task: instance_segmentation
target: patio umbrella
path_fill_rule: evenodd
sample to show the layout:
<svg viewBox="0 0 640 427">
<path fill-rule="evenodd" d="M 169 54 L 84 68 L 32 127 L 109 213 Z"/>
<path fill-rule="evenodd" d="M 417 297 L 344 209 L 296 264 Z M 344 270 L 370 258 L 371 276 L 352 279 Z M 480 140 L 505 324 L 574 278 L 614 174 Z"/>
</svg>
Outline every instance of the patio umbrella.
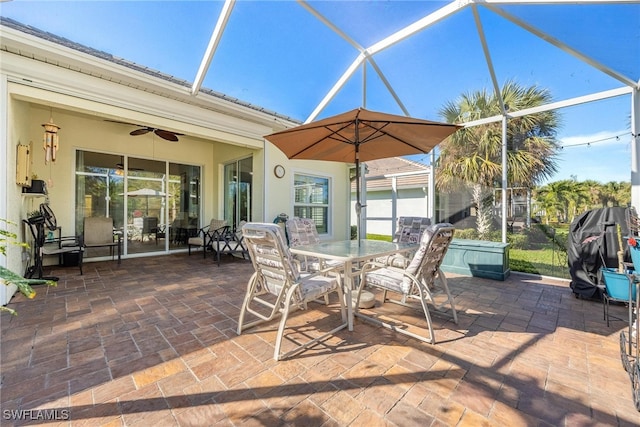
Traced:
<svg viewBox="0 0 640 427">
<path fill-rule="evenodd" d="M 126 193 L 127 197 L 145 197 L 146 201 L 146 213 L 148 216 L 149 197 L 163 197 L 167 194 L 158 190 L 147 188 L 142 188 L 137 190 L 133 190 Z M 123 195 L 124 193 L 119 194 Z"/>
<path fill-rule="evenodd" d="M 159 190 L 152 189 L 148 188 L 140 188 L 142 189 L 134 190 L 130 191 L 126 193 L 126 195 L 131 197 L 140 196 L 156 196 L 160 197 L 165 196 L 165 193 Z"/>
<path fill-rule="evenodd" d="M 360 178 L 360 162 L 398 156 L 428 153 L 441 142 L 460 128 L 461 126 L 366 110 L 362 107 L 341 114 L 264 136 L 283 152 L 290 159 L 301 159 L 322 160 L 355 163 L 356 169 L 356 210 L 359 228 L 361 211 Z M 361 232 L 358 228 L 358 239 Z"/>
</svg>

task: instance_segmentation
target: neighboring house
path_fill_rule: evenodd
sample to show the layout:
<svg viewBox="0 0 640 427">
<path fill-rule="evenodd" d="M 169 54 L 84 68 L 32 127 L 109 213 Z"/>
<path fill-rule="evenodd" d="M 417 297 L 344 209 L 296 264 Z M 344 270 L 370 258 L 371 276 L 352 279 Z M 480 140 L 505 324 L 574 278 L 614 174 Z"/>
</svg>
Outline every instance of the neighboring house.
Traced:
<svg viewBox="0 0 640 427">
<path fill-rule="evenodd" d="M 186 237 L 214 218 L 223 218 L 234 225 L 242 221 L 271 221 L 280 213 L 292 214 L 305 209 L 313 212 L 323 223 L 321 228 L 325 238 L 342 239 L 349 236 L 349 165 L 336 162 L 290 161 L 262 136 L 299 124 L 294 120 L 206 89 L 192 96 L 189 83 L 2 17 L 0 21 L 0 150 L 5 161 L 5 172 L 0 181 L 0 217 L 18 223 L 47 200 L 64 235 L 81 233 L 84 216 L 110 216 L 125 238 L 124 257 L 165 254 L 186 249 Z M 60 128 L 56 160 L 46 162 L 43 147 L 43 125 L 51 120 Z M 18 167 L 27 168 L 28 177 L 36 175 L 48 185 L 48 195 L 22 192 L 31 182 L 15 175 Z M 19 249 L 9 249 L 9 254 L 0 263 L 17 272 L 25 271 L 25 263 Z M 162 232 L 145 235 L 140 217 L 151 219 L 162 227 Z M 13 293 L 2 295 L 6 288 L 0 285 L 0 303 L 5 304 Z M 164 131 L 175 132 L 178 141 L 168 141 Z M 323 192 L 323 197 L 307 197 L 310 190 Z M 108 259 L 100 254 L 88 253 L 88 259 Z M 19 237 L 28 240 L 24 230 L 19 230 Z"/>
<path fill-rule="evenodd" d="M 362 197 L 363 204 L 366 204 L 366 231 L 371 234 L 392 235 L 394 231 L 395 221 L 398 216 L 417 216 L 430 217 L 429 208 L 428 191 L 430 176 L 430 168 L 423 164 L 400 157 L 396 157 L 365 162 L 365 170 L 366 193 Z M 351 183 L 352 201 L 351 205 L 352 215 L 351 225 L 356 225 L 355 204 L 355 183 Z"/>
<path fill-rule="evenodd" d="M 429 166 L 400 157 L 390 158 L 366 162 L 365 176 L 366 186 L 366 193 L 362 199 L 366 207 L 366 232 L 370 234 L 393 235 L 396 219 L 401 216 L 417 216 L 435 218 L 435 222 L 448 222 L 465 227 L 469 224 L 472 228 L 475 224 L 475 217 L 470 217 L 474 211 L 471 207 L 471 199 L 467 192 L 441 193 L 436 192 L 433 198 L 429 196 L 431 175 L 431 170 Z M 355 184 L 352 182 L 351 224 L 356 225 L 355 206 Z M 430 208 L 429 204 L 433 202 L 434 208 Z"/>
<path fill-rule="evenodd" d="M 366 207 L 366 230 L 368 234 L 394 235 L 396 219 L 401 216 L 410 216 L 435 217 L 435 222 L 450 222 L 458 228 L 475 228 L 476 214 L 472 204 L 472 199 L 466 190 L 447 193 L 435 192 L 433 216 L 429 207 L 431 198 L 429 195 L 431 171 L 429 166 L 400 157 L 390 158 L 366 162 L 365 170 L 366 192 L 362 199 Z M 510 189 L 508 195 L 508 227 L 523 228 L 526 224 L 528 200 L 526 190 L 521 188 Z M 494 217 L 499 218 L 501 214 L 500 190 L 495 190 Z M 356 225 L 355 204 L 355 184 L 352 182 L 351 225 Z"/>
</svg>

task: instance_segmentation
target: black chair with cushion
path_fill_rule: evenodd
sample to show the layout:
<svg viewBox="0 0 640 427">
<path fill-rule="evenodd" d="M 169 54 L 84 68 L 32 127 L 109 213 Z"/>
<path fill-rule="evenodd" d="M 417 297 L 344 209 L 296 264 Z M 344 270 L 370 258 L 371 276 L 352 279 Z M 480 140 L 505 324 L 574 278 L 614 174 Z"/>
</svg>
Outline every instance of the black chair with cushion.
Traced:
<svg viewBox="0 0 640 427">
<path fill-rule="evenodd" d="M 227 224 L 226 220 L 212 219 L 208 225 L 199 229 L 196 236 L 189 237 L 187 241 L 189 255 L 191 255 L 191 247 L 197 247 L 203 250 L 203 257 L 206 257 L 206 251 L 213 248 L 213 242 L 221 239 L 221 235 L 225 230 Z"/>
<path fill-rule="evenodd" d="M 158 238 L 164 238 L 164 233 L 159 226 L 159 221 L 157 217 L 143 217 L 143 225 L 141 233 L 141 238 L 144 243 L 145 234 L 150 238 L 152 234 L 157 245 Z"/>
</svg>

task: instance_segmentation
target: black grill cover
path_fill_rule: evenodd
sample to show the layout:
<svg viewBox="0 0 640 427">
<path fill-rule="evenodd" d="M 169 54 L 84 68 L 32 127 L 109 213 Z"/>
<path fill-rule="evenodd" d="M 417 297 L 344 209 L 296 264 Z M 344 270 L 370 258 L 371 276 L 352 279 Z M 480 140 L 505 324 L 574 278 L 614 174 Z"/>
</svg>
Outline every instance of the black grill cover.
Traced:
<svg viewBox="0 0 640 427">
<path fill-rule="evenodd" d="M 620 225 L 623 239 L 623 245 L 627 245 L 624 237 L 628 236 L 628 226 L 626 222 L 626 207 L 612 207 L 591 210 L 582 214 L 571 223 L 567 246 L 568 262 L 571 278 L 570 286 L 575 294 L 580 297 L 602 299 L 602 291 L 598 286 L 601 280 L 600 270 L 602 266 L 617 268 L 618 264 L 617 252 L 619 248 L 616 223 Z M 624 260 L 629 260 L 627 252 Z"/>
</svg>

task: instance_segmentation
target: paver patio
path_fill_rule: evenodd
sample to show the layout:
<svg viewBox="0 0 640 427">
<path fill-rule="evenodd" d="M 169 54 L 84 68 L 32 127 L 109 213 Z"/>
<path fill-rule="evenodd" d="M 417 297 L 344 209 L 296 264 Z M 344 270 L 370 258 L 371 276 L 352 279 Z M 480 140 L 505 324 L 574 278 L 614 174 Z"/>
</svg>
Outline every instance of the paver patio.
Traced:
<svg viewBox="0 0 640 427">
<path fill-rule="evenodd" d="M 513 274 L 505 282 L 447 275 L 459 312 L 459 325 L 440 313 L 433 316 L 437 345 L 425 344 L 356 319 L 354 332 L 340 331 L 335 337 L 286 361 L 276 362 L 272 359 L 276 322 L 236 336 L 236 323 L 247 281 L 253 271 L 251 263 L 227 256 L 218 268 L 211 257 L 176 255 L 122 260 L 120 267 L 114 262 L 86 263 L 83 277 L 75 268 L 56 268 L 52 273 L 61 277 L 58 287 L 38 287 L 35 301 L 16 295 L 9 305 L 20 312 L 17 317 L 1 314 L 1 425 L 14 425 L 161 426 L 289 425 L 312 426 L 472 426 L 485 425 L 532 426 L 639 425 L 640 417 L 633 404 L 630 380 L 620 361 L 619 333 L 627 323 L 613 320 L 609 328 L 603 319 L 601 303 L 574 298 L 567 282 Z M 291 316 L 295 334 L 313 333 L 336 319 L 335 306 L 314 305 L 312 309 Z M 612 314 L 625 319 L 626 308 L 614 305 Z M 42 420 L 49 415 L 59 420 Z"/>
</svg>

